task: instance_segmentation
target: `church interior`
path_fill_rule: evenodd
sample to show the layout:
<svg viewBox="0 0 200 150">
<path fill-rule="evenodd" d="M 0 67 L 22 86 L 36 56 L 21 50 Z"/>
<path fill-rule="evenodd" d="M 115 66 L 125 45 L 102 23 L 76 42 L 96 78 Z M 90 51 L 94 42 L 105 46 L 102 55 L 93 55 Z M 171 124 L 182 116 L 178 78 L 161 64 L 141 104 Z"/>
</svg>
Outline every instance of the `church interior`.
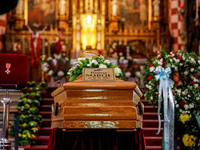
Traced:
<svg viewBox="0 0 200 150">
<path fill-rule="evenodd" d="M 59 150 L 63 149 L 76 150 L 130 150 L 134 149 L 143 150 L 196 150 L 200 149 L 200 100 L 200 52 L 200 33 L 199 14 L 200 0 L 8 0 L 0 5 L 0 97 L 1 101 L 0 110 L 1 120 L 0 139 L 0 148 L 20 150 Z M 105 71 L 98 74 L 98 70 L 93 68 L 100 68 Z M 94 69 L 89 76 L 89 68 Z"/>
</svg>

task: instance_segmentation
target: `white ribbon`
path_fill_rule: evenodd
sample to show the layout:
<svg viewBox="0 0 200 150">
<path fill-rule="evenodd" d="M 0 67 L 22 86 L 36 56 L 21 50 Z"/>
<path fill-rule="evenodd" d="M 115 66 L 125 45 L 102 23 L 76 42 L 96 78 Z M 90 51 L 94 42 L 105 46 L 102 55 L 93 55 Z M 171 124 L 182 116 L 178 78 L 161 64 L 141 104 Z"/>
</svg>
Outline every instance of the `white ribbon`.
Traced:
<svg viewBox="0 0 200 150">
<path fill-rule="evenodd" d="M 173 87 L 174 82 L 170 79 L 169 79 L 167 75 L 168 75 L 171 73 L 171 69 L 169 67 L 165 69 L 164 68 L 156 67 L 155 74 L 156 81 L 160 79 L 159 88 L 159 93 L 158 108 L 158 112 L 159 128 L 157 134 L 161 133 L 160 132 L 161 124 L 160 111 L 161 105 L 162 93 L 163 91 L 164 107 L 164 136 L 165 146 L 164 144 L 165 150 L 170 150 L 174 149 L 174 105 L 173 96 L 171 88 L 172 85 Z M 168 99 L 168 92 L 169 94 L 169 102 Z"/>
</svg>

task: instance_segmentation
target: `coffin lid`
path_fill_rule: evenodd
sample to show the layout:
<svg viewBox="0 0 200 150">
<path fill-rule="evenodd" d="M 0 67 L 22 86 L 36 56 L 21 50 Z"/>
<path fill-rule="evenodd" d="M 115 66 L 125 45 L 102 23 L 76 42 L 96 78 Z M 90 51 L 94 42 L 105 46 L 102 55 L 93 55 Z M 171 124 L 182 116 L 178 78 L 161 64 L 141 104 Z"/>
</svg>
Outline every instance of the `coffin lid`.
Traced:
<svg viewBox="0 0 200 150">
<path fill-rule="evenodd" d="M 122 89 L 129 90 L 134 90 L 136 87 L 137 86 L 136 83 L 132 82 L 122 81 L 123 80 L 118 80 L 115 82 L 89 82 L 77 81 L 77 80 L 75 81 L 66 83 L 61 86 L 51 93 L 52 96 L 54 97 L 60 93 L 61 93 L 66 90 L 75 90 L 92 89 L 107 89 L 107 90 L 111 89 L 118 90 Z"/>
</svg>

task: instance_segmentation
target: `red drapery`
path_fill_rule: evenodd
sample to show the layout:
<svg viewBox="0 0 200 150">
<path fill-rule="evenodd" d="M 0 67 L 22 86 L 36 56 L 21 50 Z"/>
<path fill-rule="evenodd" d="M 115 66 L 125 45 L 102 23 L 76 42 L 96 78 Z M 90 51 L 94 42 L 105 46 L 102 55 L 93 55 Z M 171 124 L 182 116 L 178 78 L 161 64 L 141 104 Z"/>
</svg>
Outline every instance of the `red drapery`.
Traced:
<svg viewBox="0 0 200 150">
<path fill-rule="evenodd" d="M 118 132 L 115 130 L 108 130 L 110 129 L 101 130 L 95 129 L 97 130 L 83 130 L 83 132 L 62 132 L 62 129 L 53 129 L 51 132 L 48 144 L 48 150 L 146 150 L 146 143 L 144 137 L 143 131 L 140 129 L 134 132 Z"/>
<path fill-rule="evenodd" d="M 55 46 L 56 52 L 58 55 L 62 52 L 61 39 L 59 37 L 56 42 L 56 48 Z"/>
</svg>

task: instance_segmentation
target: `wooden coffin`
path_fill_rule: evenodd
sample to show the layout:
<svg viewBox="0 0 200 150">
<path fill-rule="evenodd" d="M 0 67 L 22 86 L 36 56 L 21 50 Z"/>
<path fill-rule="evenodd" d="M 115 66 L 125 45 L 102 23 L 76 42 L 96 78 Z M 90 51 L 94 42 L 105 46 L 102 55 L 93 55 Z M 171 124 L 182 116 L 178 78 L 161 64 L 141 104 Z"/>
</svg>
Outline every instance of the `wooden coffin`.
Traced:
<svg viewBox="0 0 200 150">
<path fill-rule="evenodd" d="M 65 83 L 65 84 L 53 91 L 51 95 L 54 97 L 54 104 L 57 104 L 58 108 L 57 114 L 51 114 L 52 121 L 51 126 L 52 128 L 75 129 L 122 129 L 126 130 L 140 128 L 142 127 L 142 115 L 140 115 L 139 108 L 137 107 L 137 103 L 138 99 L 132 99 L 137 96 L 134 93 L 134 89 L 141 98 L 142 94 L 137 89 L 136 83 L 119 80 L 115 82 L 87 82 L 77 81 Z"/>
</svg>

